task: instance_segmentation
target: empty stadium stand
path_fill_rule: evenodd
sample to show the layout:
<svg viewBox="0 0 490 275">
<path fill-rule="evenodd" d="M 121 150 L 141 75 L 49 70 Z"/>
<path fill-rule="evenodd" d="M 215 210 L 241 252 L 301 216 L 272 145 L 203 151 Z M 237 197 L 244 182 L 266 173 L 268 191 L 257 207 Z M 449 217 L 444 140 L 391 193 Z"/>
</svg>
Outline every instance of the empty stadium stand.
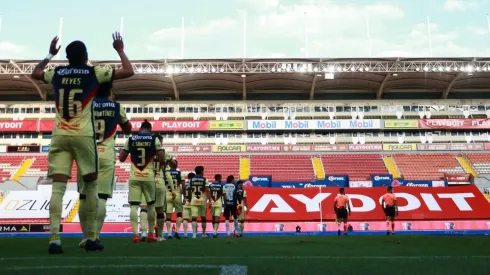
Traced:
<svg viewBox="0 0 490 275">
<path fill-rule="evenodd" d="M 465 155 L 466 157 L 472 165 L 473 169 L 475 170 L 477 174 L 490 174 L 490 154 L 480 153 L 476 153 L 474 154 L 467 154 Z"/>
<path fill-rule="evenodd" d="M 281 155 L 252 155 L 250 158 L 250 174 L 255 175 L 272 176 L 273 181 L 277 182 L 310 181 L 314 179 L 315 177 L 311 160 L 312 155 L 290 155 L 285 154 Z"/>
<path fill-rule="evenodd" d="M 275 182 L 311 181 L 315 179 L 315 174 L 311 159 L 313 157 L 320 157 L 323 165 L 325 175 L 348 175 L 351 181 L 359 181 L 370 180 L 370 174 L 389 174 L 381 154 L 330 154 L 326 155 L 310 154 L 271 154 L 269 155 L 249 155 L 249 175 L 271 175 Z M 448 153 L 439 153 L 437 154 L 395 154 L 391 156 L 395 165 L 403 178 L 410 180 L 439 180 L 446 174 L 465 174 L 464 169 L 456 159 L 456 155 Z M 235 155 L 199 154 L 197 155 L 178 155 L 179 167 L 184 172 L 193 171 L 196 165 L 205 165 L 205 176 L 210 180 L 214 179 L 214 175 L 218 173 L 224 176 L 233 175 L 238 178 L 240 174 L 240 155 Z M 0 182 L 11 178 L 22 165 L 24 160 L 30 158 L 33 162 L 29 169 L 25 172 L 24 176 L 31 177 L 47 176 L 48 167 L 47 154 L 13 155 L 6 155 L 0 155 Z M 478 174 L 490 174 L 490 153 L 469 153 L 464 156 Z M 129 179 L 130 161 L 124 163 L 116 162 L 116 175 L 118 182 L 125 182 Z M 76 182 L 77 170 L 76 165 L 73 166 L 71 182 Z"/>
<path fill-rule="evenodd" d="M 12 156 L 6 155 L 8 156 L 1 156 L 0 167 L 0 180 L 3 180 L 10 179 L 21 166 L 26 156 L 18 156 L 10 155 Z"/>
<path fill-rule="evenodd" d="M 335 155 L 323 155 L 322 160 L 324 167 L 325 175 L 348 175 L 350 180 L 356 180 L 361 181 L 370 180 L 370 174 L 376 174 L 380 175 L 388 173 L 383 161 L 381 155 L 377 154 L 337 154 Z"/>
<path fill-rule="evenodd" d="M 393 155 L 393 159 L 403 178 L 410 180 L 441 180 L 444 176 L 444 174 L 465 174 L 464 170 L 460 165 L 456 158 L 453 154 L 397 154 Z"/>
</svg>

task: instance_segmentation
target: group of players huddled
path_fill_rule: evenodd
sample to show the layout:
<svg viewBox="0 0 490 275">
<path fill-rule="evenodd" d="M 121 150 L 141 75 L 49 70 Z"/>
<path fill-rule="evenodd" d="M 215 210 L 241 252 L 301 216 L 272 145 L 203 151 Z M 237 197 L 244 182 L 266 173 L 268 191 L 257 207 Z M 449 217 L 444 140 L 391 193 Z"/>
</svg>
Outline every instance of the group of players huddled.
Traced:
<svg viewBox="0 0 490 275">
<path fill-rule="evenodd" d="M 79 245 L 89 251 L 101 251 L 105 248 L 99 238 L 106 214 L 106 202 L 113 194 L 116 151 L 115 146 L 115 135 L 118 124 L 126 135 L 131 133 L 132 128 L 121 105 L 115 101 L 111 93 L 112 81 L 128 78 L 134 75 L 133 67 L 125 53 L 123 40 L 119 33 L 113 33 L 113 47 L 121 58 L 121 66 L 117 69 L 90 65 L 86 45 L 80 41 L 75 41 L 66 46 L 66 55 L 69 65 L 46 69 L 49 62 L 60 50 L 57 36 L 51 41 L 49 53 L 32 71 L 32 78 L 52 85 L 56 109 L 55 122 L 48 157 L 49 166 L 48 175 L 53 181 L 50 203 L 50 229 L 49 254 L 64 254 L 59 233 L 62 213 L 62 203 L 74 160 L 78 168 L 78 190 L 80 194 L 79 217 L 84 238 Z M 130 219 L 134 235 L 133 242 L 138 243 L 144 239 L 148 242 L 156 242 L 164 239 L 162 234 L 166 215 L 167 237 L 172 238 L 172 214 L 176 212 L 176 221 L 175 238 L 179 238 L 180 224 L 184 224 L 184 236 L 187 236 L 188 221 L 192 223 L 192 237 L 197 238 L 197 222 L 199 217 L 202 224 L 202 236 L 206 237 L 207 210 L 209 205 L 215 238 L 217 235 L 221 213 L 224 212 L 227 236 L 230 235 L 229 225 L 231 216 L 234 222 L 234 236 L 242 236 L 247 205 L 246 193 L 240 180 L 236 182 L 233 176 L 228 176 L 223 186 L 221 175 L 215 175 L 215 182 L 210 184 L 204 176 L 204 166 L 196 166 L 194 173 L 189 173 L 186 181 L 178 168 L 178 162 L 162 149 L 162 137 L 151 133 L 152 125 L 146 120 L 137 133 L 133 134 L 119 153 L 119 161 L 124 162 L 130 155 L 131 165 L 129 189 Z M 335 200 L 334 209 L 337 214 L 340 236 L 340 222 L 344 222 L 344 235 L 347 231 L 347 217 L 350 213 L 350 206 L 343 190 Z M 383 197 L 387 219 L 388 235 L 390 226 L 394 230 L 394 217 L 398 212 L 396 205 L 396 198 L 391 191 Z M 141 207 L 140 214 L 142 237 L 138 234 L 138 211 Z M 153 230 L 156 222 L 156 234 Z"/>
<path fill-rule="evenodd" d="M 212 218 L 213 230 L 213 237 L 217 239 L 219 224 L 224 205 L 224 216 L 226 220 L 227 235 L 230 236 L 229 225 L 231 216 L 235 224 L 234 237 L 242 236 L 244 225 L 244 211 L 247 207 L 246 192 L 243 188 L 243 181 L 236 181 L 233 175 L 227 176 L 227 182 L 223 184 L 221 175 L 215 175 L 215 182 L 209 183 L 204 176 L 204 166 L 195 166 L 194 173 L 189 173 L 186 180 L 179 169 L 177 159 L 173 158 L 161 148 L 162 136 L 151 134 L 152 124 L 145 120 L 141 126 L 140 131 L 130 137 L 119 154 L 119 161 L 124 162 L 131 154 L 131 168 L 129 186 L 130 222 L 132 226 L 134 243 L 165 241 L 163 234 L 164 225 L 166 225 L 168 239 L 175 238 L 180 239 L 180 227 L 183 222 L 184 237 L 187 237 L 188 225 L 190 220 L 192 224 L 192 237 L 197 238 L 197 222 L 199 217 L 202 224 L 202 237 L 206 238 L 207 211 L 209 207 Z M 141 238 L 138 229 L 138 211 L 140 207 L 140 212 Z M 176 214 L 175 228 L 172 229 L 172 213 Z M 240 220 L 241 226 L 237 225 Z"/>
<path fill-rule="evenodd" d="M 55 122 L 48 157 L 49 168 L 48 175 L 53 181 L 50 203 L 50 229 L 49 254 L 64 254 L 59 233 L 61 220 L 62 202 L 71 174 L 73 160 L 77 165 L 77 180 L 80 196 L 79 215 L 83 236 L 80 246 L 89 251 L 100 251 L 105 248 L 99 237 L 106 215 L 106 201 L 112 197 L 115 180 L 115 135 L 118 124 L 124 133 L 131 134 L 132 127 L 121 105 L 116 101 L 111 93 L 112 81 L 128 78 L 134 75 L 133 67 L 125 53 L 123 40 L 119 33 L 113 33 L 113 47 L 120 57 L 122 66 L 116 69 L 90 65 L 86 45 L 80 41 L 75 41 L 66 46 L 66 55 L 69 65 L 46 69 L 49 62 L 59 51 L 62 46 L 57 46 L 59 38 L 55 37 L 51 42 L 48 56 L 39 63 L 32 72 L 32 78 L 52 85 L 56 109 Z M 152 124 L 145 120 L 138 133 L 133 134 L 119 153 L 119 161 L 124 162 L 130 155 L 131 165 L 129 184 L 130 219 L 134 235 L 133 242 L 138 243 L 144 238 L 147 242 L 164 240 L 162 233 L 166 215 L 167 234 L 171 237 L 171 221 L 174 210 L 177 215 L 175 237 L 180 238 L 178 231 L 183 220 L 184 226 L 184 236 L 186 236 L 189 218 L 192 222 L 193 238 L 197 237 L 197 219 L 201 217 L 203 237 L 207 237 L 206 230 L 206 216 L 208 202 L 213 219 L 214 234 L 216 238 L 223 204 L 229 236 L 229 220 L 232 215 L 235 225 L 235 236 L 242 236 L 244 218 L 243 207 L 246 207 L 246 194 L 240 181 L 235 183 L 233 175 L 227 178 L 227 183 L 222 186 L 220 176 L 216 175 L 216 182 L 210 184 L 203 175 L 204 167 L 196 166 L 195 173 L 190 173 L 186 182 L 178 168 L 178 162 L 162 149 L 162 137 L 151 133 Z M 138 208 L 141 218 L 142 238 L 138 234 Z M 150 229 L 156 228 L 156 233 L 151 232 L 147 235 L 147 221 Z"/>
</svg>

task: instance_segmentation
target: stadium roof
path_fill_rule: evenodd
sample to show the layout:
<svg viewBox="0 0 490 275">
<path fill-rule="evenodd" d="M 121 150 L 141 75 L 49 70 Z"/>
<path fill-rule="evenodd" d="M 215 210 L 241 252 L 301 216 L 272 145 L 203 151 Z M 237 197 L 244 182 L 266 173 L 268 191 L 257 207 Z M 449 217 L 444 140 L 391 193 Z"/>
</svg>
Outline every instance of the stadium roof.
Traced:
<svg viewBox="0 0 490 275">
<path fill-rule="evenodd" d="M 176 100 L 204 100 L 225 99 L 229 100 L 306 99 L 419 99 L 458 98 L 490 98 L 490 58 L 402 58 L 350 59 L 320 59 L 265 59 L 173 60 L 142 60 L 132 61 L 136 75 L 129 79 L 115 82 L 114 86 L 118 99 L 145 100 L 170 97 Z M 0 100 L 28 101 L 49 99 L 51 87 L 30 79 L 30 74 L 39 61 L 27 60 L 0 60 Z M 110 66 L 117 68 L 121 66 L 120 61 L 91 61 L 92 65 Z M 67 61 L 52 61 L 47 68 L 65 64 Z"/>
</svg>

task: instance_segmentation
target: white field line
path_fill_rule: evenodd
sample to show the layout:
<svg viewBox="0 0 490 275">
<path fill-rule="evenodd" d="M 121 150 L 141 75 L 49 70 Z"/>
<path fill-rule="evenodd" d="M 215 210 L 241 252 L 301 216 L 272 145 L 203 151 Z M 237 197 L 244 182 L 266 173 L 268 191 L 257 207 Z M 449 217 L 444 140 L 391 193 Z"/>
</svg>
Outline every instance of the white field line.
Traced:
<svg viewBox="0 0 490 275">
<path fill-rule="evenodd" d="M 273 260 L 306 260 L 310 259 L 327 260 L 388 260 L 410 260 L 433 259 L 446 259 L 450 260 L 455 259 L 490 259 L 490 255 L 477 255 L 461 256 L 457 255 L 435 256 L 252 256 L 247 256 L 130 256 L 86 257 L 60 257 L 60 259 L 67 260 L 92 260 L 96 261 L 113 260 L 166 260 L 176 260 L 180 259 L 193 260 L 199 260 L 203 259 L 212 260 L 247 260 L 251 259 L 256 260 L 266 259 Z M 24 261 L 28 260 L 35 261 L 41 261 L 50 260 L 56 257 L 1 257 L 0 261 Z"/>
<path fill-rule="evenodd" d="M 0 267 L 0 270 L 5 271 L 15 271 L 38 270 L 43 270 L 66 269 L 97 269 L 136 268 L 150 268 L 161 269 L 165 268 L 184 269 L 220 269 L 220 275 L 246 275 L 249 269 L 245 266 L 229 265 L 188 265 L 184 264 L 164 265 L 155 265 L 147 264 L 149 265 L 139 264 L 132 265 L 93 265 L 89 266 L 85 265 L 67 265 L 45 266 L 22 266 L 4 267 Z"/>
</svg>

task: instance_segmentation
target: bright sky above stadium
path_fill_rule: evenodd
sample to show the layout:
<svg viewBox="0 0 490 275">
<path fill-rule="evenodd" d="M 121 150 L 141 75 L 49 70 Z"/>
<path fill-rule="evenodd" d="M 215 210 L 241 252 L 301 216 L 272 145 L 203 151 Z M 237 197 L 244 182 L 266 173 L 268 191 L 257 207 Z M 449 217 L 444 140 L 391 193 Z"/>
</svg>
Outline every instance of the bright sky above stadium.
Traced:
<svg viewBox="0 0 490 275">
<path fill-rule="evenodd" d="M 58 34 L 60 17 L 63 17 L 62 47 L 74 39 L 86 42 L 91 60 L 114 60 L 118 58 L 111 46 L 111 32 L 119 30 L 121 17 L 124 17 L 123 34 L 128 55 L 132 59 L 168 59 L 181 58 L 181 20 L 185 18 L 184 58 L 240 58 L 244 57 L 243 42 L 244 18 L 246 13 L 246 58 L 316 57 L 368 57 L 371 52 L 371 57 L 426 57 L 430 55 L 427 16 L 431 19 L 432 57 L 461 57 L 490 56 L 490 39 L 487 15 L 490 11 L 490 0 L 258 0 L 146 0 L 142 1 L 122 0 L 87 0 L 81 1 L 51 0 L 45 1 L 17 0 L 0 2 L 2 22 L 0 37 L 0 58 L 27 59 L 41 59 L 46 56 L 51 38 Z M 308 45 L 305 52 L 305 21 Z M 367 28 L 369 22 L 369 40 Z"/>
</svg>

